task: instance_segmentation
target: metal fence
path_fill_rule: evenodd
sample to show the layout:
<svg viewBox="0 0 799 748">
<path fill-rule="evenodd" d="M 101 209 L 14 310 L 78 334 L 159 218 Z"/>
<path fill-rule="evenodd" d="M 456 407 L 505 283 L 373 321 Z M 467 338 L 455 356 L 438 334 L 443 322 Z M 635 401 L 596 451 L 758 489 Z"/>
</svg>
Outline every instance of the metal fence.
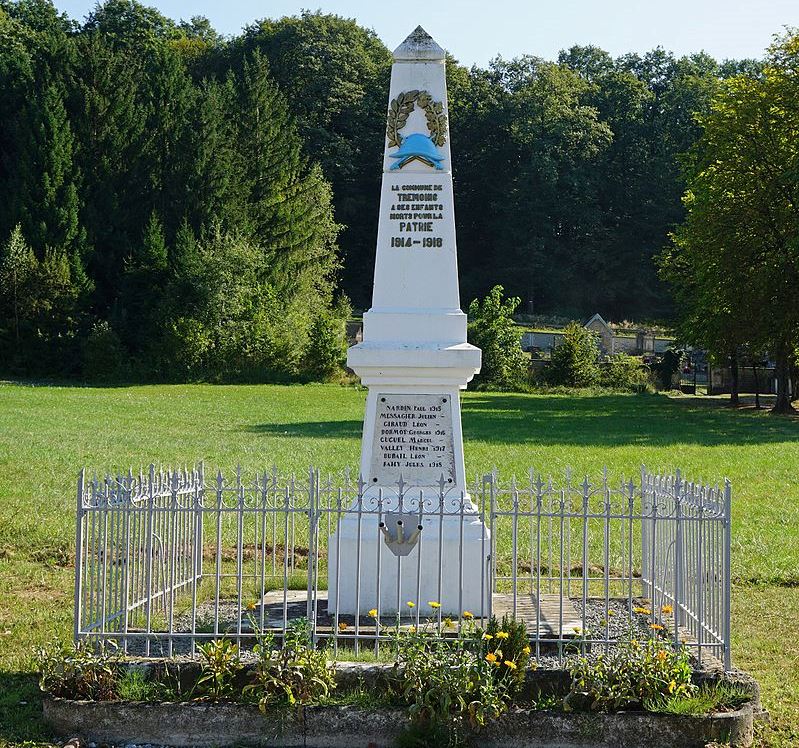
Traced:
<svg viewBox="0 0 799 748">
<path fill-rule="evenodd" d="M 307 618 L 314 640 L 327 642 L 340 659 L 369 646 L 377 653 L 393 644 L 402 628 L 425 626 L 442 636 L 456 636 L 465 617 L 481 623 L 493 615 L 524 619 L 535 655 L 563 657 L 570 652 L 606 649 L 628 636 L 664 636 L 690 648 L 700 662 L 712 656 L 730 668 L 730 484 L 716 487 L 687 482 L 679 475 L 655 475 L 642 468 L 639 478 L 611 482 L 606 472 L 596 481 L 574 480 L 568 472 L 560 484 L 531 470 L 524 480 L 501 481 L 496 472 L 483 475 L 467 493 L 449 491 L 444 483 L 432 493 L 400 483 L 390 489 L 370 487 L 346 474 L 335 480 L 312 468 L 305 476 L 282 478 L 275 469 L 245 478 L 239 468 L 231 479 L 219 474 L 207 481 L 203 468 L 161 471 L 151 466 L 146 473 L 88 478 L 80 473 L 77 500 L 75 636 L 117 640 L 125 652 L 147 655 L 195 654 L 199 642 L 227 636 L 246 648 L 260 631 L 270 631 L 279 641 L 295 618 Z"/>
</svg>

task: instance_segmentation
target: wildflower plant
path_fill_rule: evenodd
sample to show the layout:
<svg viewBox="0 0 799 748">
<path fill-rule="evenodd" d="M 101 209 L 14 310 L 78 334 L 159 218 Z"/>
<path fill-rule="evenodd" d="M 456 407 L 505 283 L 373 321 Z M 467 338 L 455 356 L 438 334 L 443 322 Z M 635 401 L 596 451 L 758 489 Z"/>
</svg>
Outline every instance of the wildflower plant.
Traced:
<svg viewBox="0 0 799 748">
<path fill-rule="evenodd" d="M 413 721 L 436 731 L 445 727 L 451 742 L 458 742 L 465 731 L 479 729 L 503 713 L 516 693 L 530 664 L 530 649 L 523 623 L 505 617 L 500 625 L 493 617 L 484 632 L 475 622 L 472 614 L 460 616 L 457 636 L 450 638 L 439 637 L 435 620 L 431 618 L 417 630 L 401 632 L 397 641 L 398 649 L 395 670 L 395 691 L 408 706 Z"/>
<path fill-rule="evenodd" d="M 564 701 L 565 710 L 584 709 L 596 711 L 609 711 L 628 708 L 640 708 L 645 704 L 664 697 L 675 698 L 690 697 L 696 689 L 691 680 L 691 669 L 689 652 L 685 647 L 675 648 L 672 642 L 657 638 L 652 638 L 642 641 L 630 637 L 622 641 L 608 653 L 602 653 L 591 659 L 584 657 L 576 657 L 570 662 L 571 689 Z"/>
<path fill-rule="evenodd" d="M 236 696 L 235 681 L 237 676 L 244 667 L 241 660 L 238 646 L 223 637 L 222 639 L 213 640 L 199 646 L 202 664 L 200 673 L 195 686 L 195 695 L 213 700 L 233 700 Z"/>
<path fill-rule="evenodd" d="M 40 673 L 40 688 L 45 692 L 56 696 L 70 699 L 105 700 L 117 698 L 117 683 L 120 660 L 120 654 L 115 642 L 102 643 L 96 644 L 87 640 L 72 643 L 57 643 L 37 650 L 36 658 Z"/>
<path fill-rule="evenodd" d="M 335 669 L 328 663 L 326 651 L 316 649 L 312 640 L 309 623 L 306 618 L 291 622 L 287 630 L 282 647 L 276 648 L 273 634 L 256 630 L 257 643 L 253 650 L 258 659 L 253 669 L 251 682 L 243 688 L 244 695 L 257 702 L 260 710 L 265 713 L 270 707 L 300 707 L 317 702 L 328 696 L 335 687 Z"/>
</svg>

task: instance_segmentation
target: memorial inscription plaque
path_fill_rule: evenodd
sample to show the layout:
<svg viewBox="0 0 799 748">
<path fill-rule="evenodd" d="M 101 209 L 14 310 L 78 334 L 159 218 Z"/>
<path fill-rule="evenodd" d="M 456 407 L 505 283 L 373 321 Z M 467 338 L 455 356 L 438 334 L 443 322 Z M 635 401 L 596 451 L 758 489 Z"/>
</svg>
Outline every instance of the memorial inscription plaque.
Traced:
<svg viewBox="0 0 799 748">
<path fill-rule="evenodd" d="M 437 486 L 442 476 L 447 484 L 455 481 L 455 465 L 451 397 L 446 395 L 377 393 L 376 425 L 372 450 L 371 480 L 378 485 L 389 486 L 398 482 L 400 478 L 409 486 Z"/>
</svg>

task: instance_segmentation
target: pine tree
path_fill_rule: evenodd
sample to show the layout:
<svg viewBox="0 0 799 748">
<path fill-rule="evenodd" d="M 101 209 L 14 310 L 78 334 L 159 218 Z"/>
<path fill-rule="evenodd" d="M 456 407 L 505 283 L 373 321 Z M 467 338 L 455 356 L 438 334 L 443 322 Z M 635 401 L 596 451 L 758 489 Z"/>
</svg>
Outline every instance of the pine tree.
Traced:
<svg viewBox="0 0 799 748">
<path fill-rule="evenodd" d="M 26 242 L 22 233 L 21 225 L 18 224 L 12 231 L 0 254 L 0 307 L 3 311 L 0 318 L 4 322 L 8 320 L 9 329 L 5 329 L 3 337 L 9 353 L 19 354 L 21 342 L 21 325 L 33 314 L 31 286 L 37 271 L 38 263 L 32 249 Z"/>
<path fill-rule="evenodd" d="M 59 247 L 71 252 L 78 252 L 80 239 L 78 186 L 76 182 L 77 170 L 74 155 L 74 139 L 64 103 L 65 92 L 62 85 L 52 83 L 34 95 L 22 115 L 17 128 L 24 134 L 19 165 L 20 182 L 17 194 L 19 213 L 25 235 L 30 238 L 31 243 L 42 256 L 46 247 Z"/>
</svg>

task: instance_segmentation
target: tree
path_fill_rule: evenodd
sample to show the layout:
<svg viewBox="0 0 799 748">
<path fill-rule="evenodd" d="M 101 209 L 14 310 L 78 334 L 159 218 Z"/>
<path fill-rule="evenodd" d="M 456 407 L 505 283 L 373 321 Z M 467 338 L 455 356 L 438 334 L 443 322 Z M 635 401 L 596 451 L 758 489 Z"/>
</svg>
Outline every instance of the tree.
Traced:
<svg viewBox="0 0 799 748">
<path fill-rule="evenodd" d="M 598 365 L 599 355 L 599 348 L 596 334 L 573 321 L 565 328 L 562 342 L 557 345 L 552 352 L 550 362 L 545 371 L 545 377 L 550 384 L 574 387 L 589 387 L 597 384 L 600 379 L 600 369 Z"/>
<path fill-rule="evenodd" d="M 724 83 L 713 100 L 711 110 L 699 119 L 703 132 L 687 159 L 686 221 L 674 232 L 673 243 L 662 259 L 664 271 L 682 302 L 681 325 L 686 338 L 708 343 L 716 340 L 716 349 L 733 350 L 746 343 L 756 350 L 767 350 L 776 358 L 778 391 L 774 412 L 790 412 L 789 382 L 799 333 L 799 262 L 796 257 L 799 240 L 799 184 L 795 178 L 799 167 L 799 84 L 796 73 L 799 62 L 799 34 L 788 34 L 772 46 L 762 77 L 735 76 Z"/>
<path fill-rule="evenodd" d="M 476 386 L 483 388 L 506 390 L 518 389 L 526 384 L 529 362 L 527 355 L 521 350 L 520 341 L 521 334 L 512 316 L 521 301 L 517 298 L 507 298 L 503 300 L 503 287 L 498 285 L 494 287 L 482 301 L 476 299 L 469 305 L 468 341 L 482 350 L 482 369 L 475 379 Z"/>
<path fill-rule="evenodd" d="M 4 313 L 0 319 L 8 319 L 11 323 L 10 335 L 15 354 L 20 355 L 20 322 L 32 314 L 32 284 L 38 267 L 38 263 L 31 247 L 25 241 L 19 224 L 12 231 L 0 257 L 0 299 L 3 303 Z"/>
<path fill-rule="evenodd" d="M 268 61 L 271 74 L 296 115 L 299 134 L 305 144 L 305 152 L 318 162 L 325 179 L 331 184 L 336 217 L 342 228 L 339 242 L 344 263 L 342 271 L 342 287 L 359 308 L 365 308 L 370 301 L 379 203 L 381 158 L 383 149 L 391 54 L 375 33 L 360 26 L 353 20 L 331 14 L 303 11 L 299 16 L 259 21 L 247 27 L 242 37 L 234 42 L 234 63 L 238 68 L 257 49 Z"/>
</svg>

